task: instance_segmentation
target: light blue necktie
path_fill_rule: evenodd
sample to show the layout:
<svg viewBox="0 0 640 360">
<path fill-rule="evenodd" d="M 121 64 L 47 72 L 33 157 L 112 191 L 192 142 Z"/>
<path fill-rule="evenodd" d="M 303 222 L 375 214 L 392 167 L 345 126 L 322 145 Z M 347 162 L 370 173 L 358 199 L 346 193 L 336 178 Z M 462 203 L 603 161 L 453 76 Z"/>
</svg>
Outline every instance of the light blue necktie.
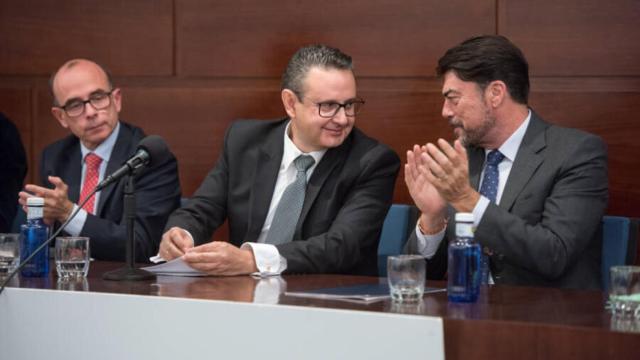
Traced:
<svg viewBox="0 0 640 360">
<path fill-rule="evenodd" d="M 499 181 L 499 175 L 498 166 L 505 156 L 498 150 L 493 150 L 489 152 L 486 160 L 483 178 L 480 190 L 480 194 L 489 199 L 492 203 L 496 203 Z M 482 284 L 488 284 L 490 270 L 489 263 L 489 256 L 483 251 L 481 263 L 481 276 Z"/>
<path fill-rule="evenodd" d="M 291 241 L 303 206 L 306 191 L 307 179 L 306 171 L 316 162 L 310 155 L 300 155 L 293 161 L 297 171 L 296 178 L 285 190 L 277 206 L 265 243 L 276 245 Z"/>
</svg>

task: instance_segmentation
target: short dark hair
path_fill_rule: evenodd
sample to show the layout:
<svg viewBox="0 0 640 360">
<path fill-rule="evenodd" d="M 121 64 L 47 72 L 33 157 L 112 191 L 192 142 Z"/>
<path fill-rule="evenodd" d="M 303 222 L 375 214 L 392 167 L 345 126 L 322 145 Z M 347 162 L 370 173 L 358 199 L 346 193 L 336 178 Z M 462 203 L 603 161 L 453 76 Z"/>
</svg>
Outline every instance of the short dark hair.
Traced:
<svg viewBox="0 0 640 360">
<path fill-rule="evenodd" d="M 314 67 L 320 67 L 326 69 L 353 70 L 353 65 L 352 58 L 348 55 L 335 48 L 320 44 L 301 47 L 292 57 L 289 62 L 282 77 L 281 90 L 288 89 L 294 92 L 300 100 L 303 96 L 303 81 L 309 70 Z"/>
<path fill-rule="evenodd" d="M 461 80 L 476 82 L 483 90 L 491 81 L 500 80 L 504 82 L 513 100 L 522 104 L 527 104 L 530 85 L 528 71 L 528 64 L 521 50 L 505 37 L 497 35 L 486 35 L 471 38 L 450 49 L 439 59 L 436 71 L 439 77 L 452 70 Z"/>
<path fill-rule="evenodd" d="M 76 65 L 80 62 L 85 61 L 93 63 L 99 67 L 103 71 L 106 76 L 109 87 L 113 90 L 113 84 L 111 75 L 107 68 L 100 64 L 94 61 L 85 59 L 74 59 L 68 61 L 55 71 L 51 75 L 49 79 L 49 89 L 51 94 L 53 98 L 53 106 L 59 106 L 54 91 L 54 82 L 57 75 L 61 70 L 66 69 L 70 69 Z"/>
</svg>

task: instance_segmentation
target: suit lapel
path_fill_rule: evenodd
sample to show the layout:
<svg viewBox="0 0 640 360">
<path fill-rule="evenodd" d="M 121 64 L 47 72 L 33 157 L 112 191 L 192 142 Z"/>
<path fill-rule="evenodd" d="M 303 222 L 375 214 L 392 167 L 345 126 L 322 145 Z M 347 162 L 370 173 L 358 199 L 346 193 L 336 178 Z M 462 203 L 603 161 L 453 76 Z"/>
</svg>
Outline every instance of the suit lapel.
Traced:
<svg viewBox="0 0 640 360">
<path fill-rule="evenodd" d="M 249 211 L 249 219 L 248 230 L 244 241 L 255 241 L 259 236 L 265 221 L 270 205 L 282 160 L 284 145 L 284 132 L 287 122 L 283 121 L 281 126 L 277 127 L 271 134 L 265 137 L 263 145 L 257 150 L 256 159 L 256 169 L 251 192 L 251 199 Z"/>
<path fill-rule="evenodd" d="M 529 181 L 544 159 L 540 151 L 546 147 L 545 130 L 548 125 L 539 119 L 536 114 L 532 112 L 531 119 L 522 142 L 517 153 L 515 161 L 512 167 L 511 171 L 501 198 L 499 206 L 505 209 L 510 209 L 517 197 Z"/>
<path fill-rule="evenodd" d="M 119 132 L 110 157 L 105 173 L 105 177 L 117 170 L 128 158 L 130 156 L 129 151 L 131 139 L 131 133 L 128 128 L 121 123 Z M 101 191 L 98 206 L 97 214 L 101 215 L 105 204 L 114 193 L 116 188 L 118 187 L 118 182 L 107 187 Z"/>
<path fill-rule="evenodd" d="M 82 175 L 82 161 L 83 161 L 80 148 L 79 139 L 68 153 L 66 163 L 70 165 L 67 169 L 68 173 L 66 175 L 62 175 L 61 178 L 68 180 L 68 194 L 69 200 L 76 204 L 79 202 L 80 190 L 80 183 Z"/>
<path fill-rule="evenodd" d="M 294 239 L 299 238 L 302 230 L 302 226 L 310 209 L 314 203 L 322 187 L 334 168 L 343 162 L 345 158 L 345 155 L 350 147 L 353 136 L 352 134 L 342 145 L 336 148 L 328 149 L 309 180 L 306 191 L 304 202 L 294 235 Z"/>
</svg>

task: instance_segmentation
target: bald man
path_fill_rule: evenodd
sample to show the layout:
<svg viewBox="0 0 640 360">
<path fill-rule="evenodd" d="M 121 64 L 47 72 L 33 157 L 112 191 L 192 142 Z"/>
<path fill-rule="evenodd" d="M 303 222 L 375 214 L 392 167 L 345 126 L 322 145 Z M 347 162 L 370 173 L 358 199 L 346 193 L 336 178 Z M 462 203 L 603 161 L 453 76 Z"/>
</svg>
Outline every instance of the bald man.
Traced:
<svg viewBox="0 0 640 360">
<path fill-rule="evenodd" d="M 138 144 L 145 135 L 141 129 L 118 120 L 123 100 L 121 89 L 114 87 L 107 71 L 95 62 L 83 59 L 73 59 L 64 64 L 51 76 L 50 83 L 53 99 L 52 114 L 62 127 L 70 131 L 70 135 L 46 147 L 41 155 L 39 172 L 43 186 L 28 184 L 20 194 L 20 203 L 25 206 L 28 196 L 45 197 L 44 219 L 48 224 L 60 224 L 67 220 L 80 203 L 100 181 L 118 168 L 135 153 Z M 136 260 L 144 261 L 157 253 L 164 225 L 169 215 L 179 204 L 181 194 L 176 160 L 173 154 L 169 154 L 166 161 L 145 169 L 136 176 L 136 217 L 135 224 Z M 90 237 L 91 257 L 102 260 L 123 260 L 125 256 L 126 224 L 123 215 L 123 195 L 126 177 L 95 194 L 94 198 L 88 201 L 63 231 L 68 235 Z"/>
</svg>

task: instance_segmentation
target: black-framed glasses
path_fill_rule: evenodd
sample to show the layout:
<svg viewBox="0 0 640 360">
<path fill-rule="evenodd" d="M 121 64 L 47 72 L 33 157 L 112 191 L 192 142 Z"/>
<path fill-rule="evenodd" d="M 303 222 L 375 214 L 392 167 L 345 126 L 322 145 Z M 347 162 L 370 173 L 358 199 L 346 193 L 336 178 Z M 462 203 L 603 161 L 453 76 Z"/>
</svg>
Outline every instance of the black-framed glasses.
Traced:
<svg viewBox="0 0 640 360">
<path fill-rule="evenodd" d="M 101 110 L 107 108 L 111 103 L 111 95 L 115 89 L 113 89 L 108 92 L 101 91 L 97 91 L 89 95 L 89 97 L 87 100 L 75 99 L 68 101 L 65 105 L 58 107 L 64 110 L 67 115 L 71 117 L 75 117 L 79 116 L 83 114 L 85 110 L 86 104 L 89 103 L 93 106 L 95 110 Z"/>
<path fill-rule="evenodd" d="M 331 101 L 318 103 L 314 103 L 318 106 L 319 116 L 326 118 L 331 118 L 335 116 L 341 108 L 343 108 L 346 116 L 352 117 L 359 113 L 365 103 L 363 99 L 358 98 L 347 101 L 343 104 L 337 102 Z"/>
</svg>

